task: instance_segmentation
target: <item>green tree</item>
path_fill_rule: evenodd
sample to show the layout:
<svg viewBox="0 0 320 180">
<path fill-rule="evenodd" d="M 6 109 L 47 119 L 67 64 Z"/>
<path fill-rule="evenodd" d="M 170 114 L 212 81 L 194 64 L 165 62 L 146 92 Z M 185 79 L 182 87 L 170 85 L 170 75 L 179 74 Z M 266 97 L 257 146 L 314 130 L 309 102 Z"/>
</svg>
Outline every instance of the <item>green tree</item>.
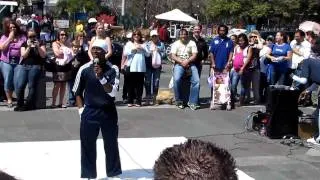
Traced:
<svg viewBox="0 0 320 180">
<path fill-rule="evenodd" d="M 319 0 L 207 0 L 207 4 L 206 13 L 210 16 L 217 19 L 221 19 L 228 20 L 232 19 L 234 23 L 239 20 L 244 22 L 246 24 L 255 24 L 259 27 L 264 20 L 271 18 L 277 18 L 279 23 L 291 23 L 295 20 L 300 16 L 304 16 L 304 18 L 308 17 L 303 15 L 307 12 L 310 14 L 318 14 L 315 12 L 319 11 Z"/>
<path fill-rule="evenodd" d="M 65 11 L 69 13 L 69 16 L 71 13 L 80 12 L 97 12 L 99 9 L 97 2 L 98 1 L 88 0 L 59 0 L 56 6 L 58 11 L 59 12 L 61 13 Z"/>
</svg>

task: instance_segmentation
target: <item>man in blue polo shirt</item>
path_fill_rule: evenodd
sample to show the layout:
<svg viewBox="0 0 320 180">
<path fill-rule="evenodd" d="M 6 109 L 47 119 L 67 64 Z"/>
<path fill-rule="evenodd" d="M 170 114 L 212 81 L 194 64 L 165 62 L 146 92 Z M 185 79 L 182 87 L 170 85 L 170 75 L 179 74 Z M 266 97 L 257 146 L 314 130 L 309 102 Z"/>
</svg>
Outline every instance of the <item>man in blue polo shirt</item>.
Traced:
<svg viewBox="0 0 320 180">
<path fill-rule="evenodd" d="M 212 40 L 210 46 L 211 66 L 211 74 L 213 71 L 220 72 L 229 72 L 232 66 L 233 47 L 233 43 L 231 39 L 227 37 L 228 31 L 228 27 L 225 25 L 219 25 L 218 28 L 218 36 L 213 39 Z"/>
<path fill-rule="evenodd" d="M 81 178 L 93 179 L 97 177 L 96 166 L 96 142 L 100 129 L 101 129 L 104 145 L 106 160 L 107 177 L 114 177 L 122 173 L 119 154 L 117 137 L 118 139 L 118 116 L 114 101 L 116 92 L 118 88 L 119 81 L 118 77 L 119 71 L 116 66 L 114 66 L 105 60 L 105 55 L 108 49 L 105 40 L 96 40 L 92 45 L 92 53 L 94 60 L 89 62 L 81 67 L 78 71 L 73 89 L 76 97 L 77 105 L 79 109 L 79 114 L 81 118 L 80 132 L 81 148 Z"/>
</svg>

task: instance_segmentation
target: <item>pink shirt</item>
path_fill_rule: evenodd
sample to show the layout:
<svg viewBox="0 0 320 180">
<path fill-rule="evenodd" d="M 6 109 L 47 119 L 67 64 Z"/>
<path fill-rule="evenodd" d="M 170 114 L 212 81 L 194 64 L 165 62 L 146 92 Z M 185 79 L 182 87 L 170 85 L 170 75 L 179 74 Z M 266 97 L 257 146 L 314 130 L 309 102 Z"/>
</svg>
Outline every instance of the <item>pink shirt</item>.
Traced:
<svg viewBox="0 0 320 180">
<path fill-rule="evenodd" d="M 20 57 L 21 55 L 21 47 L 24 42 L 26 42 L 27 39 L 26 36 L 22 35 L 18 38 L 18 41 L 16 42 L 10 42 L 7 48 L 1 52 L 0 60 L 7 63 L 9 62 L 9 57 Z M 3 35 L 2 35 L 0 40 L 0 44 L 5 42 L 8 38 L 7 36 Z"/>
</svg>

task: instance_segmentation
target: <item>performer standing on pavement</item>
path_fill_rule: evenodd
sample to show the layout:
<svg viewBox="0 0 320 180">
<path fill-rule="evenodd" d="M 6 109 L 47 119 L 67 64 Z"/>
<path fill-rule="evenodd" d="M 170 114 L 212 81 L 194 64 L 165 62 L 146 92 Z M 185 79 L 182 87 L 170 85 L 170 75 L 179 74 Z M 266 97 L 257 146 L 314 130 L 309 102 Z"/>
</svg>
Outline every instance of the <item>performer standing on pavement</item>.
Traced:
<svg viewBox="0 0 320 180">
<path fill-rule="evenodd" d="M 105 56 L 108 48 L 105 40 L 97 40 L 92 43 L 92 51 L 93 61 L 91 61 L 82 66 L 78 72 L 73 89 L 76 97 L 77 105 L 79 109 L 79 114 L 81 118 L 80 132 L 81 146 L 81 178 L 96 178 L 97 174 L 96 169 L 96 142 L 100 129 L 101 129 L 104 145 L 106 160 L 107 177 L 113 177 L 122 173 L 121 168 L 117 137 L 118 139 L 118 116 L 114 101 L 119 82 L 118 76 L 119 70 L 106 61 Z"/>
</svg>

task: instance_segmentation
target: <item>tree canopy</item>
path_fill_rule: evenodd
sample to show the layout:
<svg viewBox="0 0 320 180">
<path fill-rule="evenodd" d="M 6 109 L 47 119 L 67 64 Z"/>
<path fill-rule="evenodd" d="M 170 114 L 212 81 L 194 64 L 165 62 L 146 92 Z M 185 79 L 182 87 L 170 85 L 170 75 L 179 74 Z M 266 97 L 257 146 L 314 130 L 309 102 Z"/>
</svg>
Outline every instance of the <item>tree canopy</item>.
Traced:
<svg viewBox="0 0 320 180">
<path fill-rule="evenodd" d="M 295 19 L 305 19 L 309 18 L 316 19 L 320 17 L 316 14 L 319 10 L 319 0 L 207 0 L 207 5 L 206 12 L 210 17 L 217 18 L 240 20 L 245 22 L 247 24 L 257 24 L 261 18 L 269 18 L 276 17 L 280 18 L 289 22 Z"/>
<path fill-rule="evenodd" d="M 59 13 L 66 12 L 70 14 L 70 13 L 79 12 L 96 12 L 99 7 L 97 1 L 87 0 L 59 0 L 56 6 Z"/>
</svg>

